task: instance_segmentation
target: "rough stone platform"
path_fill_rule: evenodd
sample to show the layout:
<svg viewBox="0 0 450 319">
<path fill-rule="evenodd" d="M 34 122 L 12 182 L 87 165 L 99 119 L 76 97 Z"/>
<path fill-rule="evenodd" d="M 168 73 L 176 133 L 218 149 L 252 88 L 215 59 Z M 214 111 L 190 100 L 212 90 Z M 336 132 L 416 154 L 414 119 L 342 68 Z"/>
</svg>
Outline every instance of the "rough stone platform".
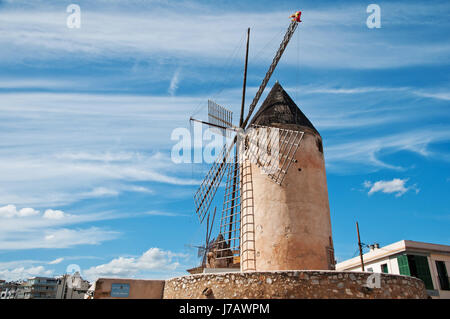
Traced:
<svg viewBox="0 0 450 319">
<path fill-rule="evenodd" d="M 388 274 L 375 274 L 376 278 L 373 273 L 361 272 L 315 271 L 291 271 L 257 272 L 237 272 L 191 275 L 170 279 L 165 282 L 163 299 L 203 299 L 207 298 L 230 299 L 271 299 L 278 298 L 285 299 L 330 298 L 341 299 L 345 298 L 370 299 L 426 299 L 427 295 L 424 284 L 421 280 L 413 277 Z"/>
</svg>

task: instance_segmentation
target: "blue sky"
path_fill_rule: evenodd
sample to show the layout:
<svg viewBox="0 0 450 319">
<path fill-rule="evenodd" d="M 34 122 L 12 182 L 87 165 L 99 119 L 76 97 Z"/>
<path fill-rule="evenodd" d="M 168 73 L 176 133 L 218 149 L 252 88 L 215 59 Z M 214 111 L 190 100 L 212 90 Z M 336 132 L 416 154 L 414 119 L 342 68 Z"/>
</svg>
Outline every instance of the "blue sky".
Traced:
<svg viewBox="0 0 450 319">
<path fill-rule="evenodd" d="M 64 273 L 69 265 L 78 265 L 86 278 L 117 276 L 148 278 L 164 278 L 184 274 L 186 269 L 197 264 L 196 251 L 188 246 L 202 244 L 204 227 L 199 224 L 193 210 L 193 194 L 210 164 L 176 164 L 171 161 L 171 134 L 176 127 L 190 129 L 189 116 L 206 118 L 208 98 L 232 109 L 237 115 L 240 104 L 246 27 L 251 27 L 247 107 L 253 97 L 289 24 L 288 16 L 297 9 L 303 10 L 303 22 L 298 28 L 268 86 L 278 80 L 323 136 L 335 250 L 338 261 L 353 257 L 356 250 L 355 220 L 359 221 L 363 242 L 385 245 L 403 239 L 449 244 L 450 87 L 449 3 L 444 1 L 381 1 L 381 29 L 369 29 L 366 25 L 368 2 L 360 1 L 258 1 L 132 1 L 99 1 L 0 1 L 0 226 L 0 278 L 12 280 L 35 275 L 56 275 Z M 73 2 L 81 7 L 81 29 L 68 29 L 66 7 Z"/>
</svg>

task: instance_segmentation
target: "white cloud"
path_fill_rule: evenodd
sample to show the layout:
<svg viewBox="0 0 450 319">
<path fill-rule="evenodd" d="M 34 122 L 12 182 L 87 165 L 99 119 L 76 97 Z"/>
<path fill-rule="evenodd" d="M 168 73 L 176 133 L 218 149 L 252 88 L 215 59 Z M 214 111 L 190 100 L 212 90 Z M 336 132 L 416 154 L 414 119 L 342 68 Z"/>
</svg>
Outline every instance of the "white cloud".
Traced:
<svg viewBox="0 0 450 319">
<path fill-rule="evenodd" d="M 134 157 L 139 156 L 139 153 L 133 152 L 120 152 L 112 153 L 111 151 L 101 152 L 90 152 L 80 151 L 78 152 L 66 152 L 55 154 L 55 158 L 64 160 L 81 161 L 93 161 L 108 162 L 127 161 L 132 160 Z"/>
<path fill-rule="evenodd" d="M 337 88 L 329 87 L 312 87 L 307 86 L 303 87 L 295 88 L 301 91 L 301 93 L 330 94 L 361 94 L 368 93 L 389 92 L 404 91 L 409 89 L 406 87 L 348 87 L 344 88 L 344 87 Z"/>
<path fill-rule="evenodd" d="M 116 196 L 120 193 L 119 192 L 113 189 L 108 188 L 104 187 L 98 187 L 89 192 L 83 193 L 82 192 L 81 196 L 87 198 L 94 198 L 110 196 Z"/>
<path fill-rule="evenodd" d="M 20 232 L 14 233 L 14 237 L 10 238 L 3 235 L 0 236 L 0 249 L 5 250 L 35 249 L 64 248 L 68 248 L 80 245 L 97 245 L 105 241 L 115 239 L 118 237 L 119 233 L 114 231 L 105 230 L 97 227 L 89 227 L 91 228 L 79 229 L 71 229 L 65 228 L 53 229 L 49 229 L 30 232 L 25 234 Z M 11 231 L 7 234 L 11 235 Z"/>
<path fill-rule="evenodd" d="M 39 213 L 39 211 L 32 208 L 23 208 L 19 210 L 18 215 L 19 216 L 24 217 L 38 215 Z"/>
<path fill-rule="evenodd" d="M 25 217 L 39 215 L 39 211 L 32 208 L 23 208 L 19 210 L 17 210 L 16 206 L 12 204 L 1 207 L 0 208 L 0 218 L 4 217 L 8 218 L 19 217 Z"/>
<path fill-rule="evenodd" d="M 169 88 L 168 89 L 168 93 L 172 96 L 174 96 L 178 87 L 180 79 L 180 70 L 176 70 L 170 82 Z"/>
<path fill-rule="evenodd" d="M 175 213 L 160 211 L 148 211 L 150 212 L 145 212 L 144 215 L 157 216 L 166 216 L 170 217 L 183 216 L 189 216 L 191 215 Z"/>
<path fill-rule="evenodd" d="M 65 258 L 61 257 L 59 258 L 58 258 L 54 260 L 49 262 L 48 264 L 57 264 L 61 263 L 64 259 Z"/>
<path fill-rule="evenodd" d="M 19 10 L 5 10 L 0 13 L 0 19 L 4 22 L 2 40 L 4 49 L 1 58 L 9 62 L 30 59 L 43 60 L 76 54 L 80 58 L 114 58 L 128 56 L 135 58 L 145 58 L 151 56 L 155 59 L 184 58 L 211 61 L 231 56 L 236 41 L 250 24 L 255 32 L 252 38 L 252 52 L 260 52 L 275 35 L 287 28 L 289 12 L 276 10 L 262 12 L 227 10 L 218 10 L 213 6 L 206 6 L 179 4 L 173 9 L 153 4 L 125 10 L 123 5 L 110 10 L 90 8 L 83 11 L 83 25 L 80 33 L 63 27 L 65 11 L 49 7 L 37 11 L 24 7 Z M 365 8 L 362 4 L 343 7 L 330 6 L 304 11 L 305 20 L 297 32 L 301 34 L 301 64 L 318 67 L 377 68 L 447 62 L 450 48 L 447 43 L 441 43 L 431 36 L 418 47 L 409 29 L 412 23 L 420 26 L 425 39 L 427 34 L 433 35 L 436 25 L 423 24 L 423 20 L 431 20 L 430 16 L 441 17 L 447 8 L 436 4 L 432 9 L 424 5 L 410 5 L 406 8 L 398 3 L 384 5 L 385 12 L 389 12 L 389 19 L 385 19 L 383 24 L 391 27 L 371 32 L 369 40 L 364 26 Z M 293 64 L 297 63 L 297 53 L 288 49 L 284 61 Z M 280 40 L 270 42 L 268 50 L 272 56 Z M 416 12 L 417 16 L 410 16 L 410 11 Z M 270 59 L 268 54 L 263 60 Z M 385 30 L 390 30 L 387 37 Z M 409 16 L 410 20 L 403 18 Z"/>
<path fill-rule="evenodd" d="M 40 276 L 52 276 L 54 270 L 48 270 L 41 266 L 34 266 L 26 268 L 24 267 L 19 267 L 11 269 L 0 269 L 0 278 L 7 281 L 14 281 L 23 280 L 31 277 Z"/>
<path fill-rule="evenodd" d="M 379 168 L 385 168 L 397 170 L 402 170 L 402 167 L 387 163 L 379 158 L 379 154 L 382 150 L 384 154 L 391 154 L 402 150 L 413 152 L 425 157 L 436 155 L 429 150 L 429 145 L 431 144 L 450 140 L 450 129 L 436 127 L 432 129 L 422 129 L 394 134 L 368 138 L 354 141 L 341 143 L 337 140 L 330 146 L 325 146 L 325 153 L 326 163 L 333 169 L 339 168 L 339 165 L 353 163 L 361 164 L 361 168 L 365 166 Z"/>
<path fill-rule="evenodd" d="M 366 188 L 370 188 L 372 186 L 372 182 L 368 181 L 364 181 L 363 186 Z"/>
<path fill-rule="evenodd" d="M 13 205 L 7 205 L 0 208 L 0 250 L 13 250 L 43 248 L 66 248 L 81 245 L 95 245 L 107 240 L 112 240 L 119 236 L 118 232 L 95 227 L 72 229 L 66 227 L 70 225 L 79 224 L 101 220 L 124 217 L 107 213 L 96 213 L 83 215 L 77 214 L 68 214 L 60 210 L 46 209 L 43 215 L 31 213 L 37 211 L 31 208 L 19 210 Z M 21 215 L 19 211 L 23 211 Z"/>
<path fill-rule="evenodd" d="M 450 92 L 427 92 L 422 90 L 420 91 L 415 91 L 414 93 L 419 96 L 424 97 L 430 98 L 447 101 L 450 101 Z"/>
<path fill-rule="evenodd" d="M 16 119 L 16 124 L 8 122 L 8 130 L 0 141 L 0 205 L 11 203 L 38 208 L 45 206 L 56 207 L 69 204 L 83 199 L 116 196 L 128 191 L 146 192 L 140 182 L 171 184 L 181 186 L 198 185 L 199 181 L 192 178 L 190 171 L 173 164 L 170 159 L 170 152 L 148 154 L 143 151 L 150 145 L 155 149 L 167 148 L 175 144 L 170 139 L 171 130 L 178 126 L 185 127 L 193 105 L 198 105 L 200 101 L 206 102 L 206 97 L 170 97 L 121 95 L 41 93 L 20 94 L 13 93 L 0 95 L 3 102 L 0 111 Z M 339 89 L 321 86 L 315 87 L 305 87 L 305 92 L 359 92 L 365 94 L 340 94 L 345 98 L 358 95 L 361 100 L 341 101 L 346 106 L 335 112 L 336 104 L 327 108 L 329 97 L 322 98 L 320 93 L 313 96 L 314 101 L 303 98 L 301 107 L 319 129 L 339 129 L 381 125 L 395 121 L 407 121 L 423 112 L 411 112 L 406 119 L 404 110 L 395 111 L 386 107 L 360 108 L 367 100 L 366 94 L 384 92 L 409 92 L 408 88 L 358 87 Z M 337 165 L 356 162 L 379 168 L 399 169 L 400 166 L 383 162 L 377 155 L 380 150 L 400 150 L 408 148 L 425 156 L 430 156 L 428 145 L 436 141 L 442 141 L 450 137 L 450 133 L 441 127 L 388 135 L 380 129 L 376 138 L 363 138 L 356 134 L 350 139 L 334 139 L 334 133 L 325 140 L 326 163 L 333 169 Z M 239 105 L 240 94 L 238 90 L 225 93 L 229 105 Z M 29 132 L 34 130 L 39 133 L 31 136 Z M 75 127 L 83 129 L 71 130 L 66 127 Z M 120 118 L 118 125 L 110 124 L 115 122 Z M 27 145 L 21 141 L 33 141 Z M 29 129 L 21 129 L 26 124 Z M 352 109 L 349 105 L 357 105 Z"/>
<path fill-rule="evenodd" d="M 17 214 L 17 210 L 15 206 L 13 205 L 6 205 L 8 206 L 0 207 L 0 216 L 7 217 L 5 218 L 10 218 L 16 216 Z"/>
<path fill-rule="evenodd" d="M 135 192 L 139 193 L 154 194 L 154 191 L 148 188 L 140 186 L 128 186 L 123 189 L 126 191 Z"/>
<path fill-rule="evenodd" d="M 163 273 L 166 275 L 176 272 L 180 265 L 178 258 L 187 257 L 184 255 L 162 250 L 159 248 L 151 248 L 138 257 L 120 257 L 114 259 L 108 263 L 92 267 L 82 273 L 90 280 L 94 280 L 100 277 L 133 277 L 146 278 L 150 277 L 156 273 L 160 274 Z"/>
<path fill-rule="evenodd" d="M 65 213 L 64 212 L 60 210 L 55 210 L 49 209 L 44 212 L 43 218 L 52 219 L 61 219 L 65 217 Z"/>
<path fill-rule="evenodd" d="M 198 183 L 179 166 L 172 163 L 170 159 L 170 150 L 162 153 L 153 150 L 170 147 L 174 142 L 170 140 L 171 129 L 178 126 L 186 126 L 186 117 L 193 104 L 198 104 L 199 98 L 160 97 L 154 96 L 116 96 L 93 94 L 22 94 L 0 94 L 3 102 L 0 108 L 1 113 L 15 118 L 15 122 L 8 122 L 7 129 L 0 140 L 0 205 L 10 203 L 18 205 L 29 205 L 34 207 L 49 206 L 55 207 L 69 204 L 83 199 L 119 195 L 124 191 L 144 191 L 144 186 L 134 182 L 153 182 L 178 185 L 193 185 Z"/>
<path fill-rule="evenodd" d="M 414 185 L 407 187 L 405 185 L 408 179 L 403 179 L 395 178 L 390 181 L 385 181 L 381 180 L 373 183 L 369 181 L 365 181 L 363 185 L 366 188 L 370 188 L 368 194 L 368 195 L 372 195 L 372 194 L 377 192 L 381 192 L 389 194 L 395 194 L 396 197 L 400 197 L 408 191 L 411 190 L 415 190 L 417 194 L 420 190 Z"/>
<path fill-rule="evenodd" d="M 68 80 L 66 81 L 60 80 L 36 79 L 27 79 L 29 78 L 21 79 L 14 79 L 12 78 L 8 80 L 6 79 L 0 79 L 0 89 L 35 89 L 39 88 L 44 89 L 51 89 L 64 88 L 66 89 L 74 86 L 74 82 Z M 78 87 L 83 84 L 80 80 L 77 84 Z"/>
</svg>

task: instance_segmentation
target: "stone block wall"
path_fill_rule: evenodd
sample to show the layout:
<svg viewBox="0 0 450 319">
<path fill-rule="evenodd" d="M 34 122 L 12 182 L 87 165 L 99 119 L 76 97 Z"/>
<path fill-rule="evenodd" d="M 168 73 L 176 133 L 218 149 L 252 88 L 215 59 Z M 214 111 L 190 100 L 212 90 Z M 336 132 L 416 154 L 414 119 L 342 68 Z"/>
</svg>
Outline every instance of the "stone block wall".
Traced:
<svg viewBox="0 0 450 319">
<path fill-rule="evenodd" d="M 164 289 L 164 299 L 178 299 L 182 298 L 193 299 L 272 299 L 277 298 L 284 299 L 325 298 L 346 299 L 350 298 L 367 299 L 415 299 L 428 298 L 424 284 L 421 280 L 413 277 L 387 274 L 375 274 L 379 279 L 379 286 L 376 281 L 369 280 L 374 288 L 367 288 L 368 280 L 372 273 L 362 272 L 312 271 L 275 271 L 271 272 L 249 272 L 190 275 L 171 279 L 166 281 Z"/>
</svg>

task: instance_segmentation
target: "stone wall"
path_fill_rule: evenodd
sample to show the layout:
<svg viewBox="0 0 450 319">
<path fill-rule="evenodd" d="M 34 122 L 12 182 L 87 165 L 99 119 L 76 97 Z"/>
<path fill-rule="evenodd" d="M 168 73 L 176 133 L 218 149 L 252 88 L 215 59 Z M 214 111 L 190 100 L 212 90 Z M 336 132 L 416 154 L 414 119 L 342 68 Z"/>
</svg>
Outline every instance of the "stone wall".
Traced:
<svg viewBox="0 0 450 319">
<path fill-rule="evenodd" d="M 190 299 L 232 299 L 236 298 L 243 299 L 271 299 L 275 298 L 288 299 L 319 298 L 329 298 L 396 299 L 427 298 L 426 290 L 422 281 L 414 277 L 386 274 L 376 274 L 380 280 L 378 288 L 366 288 L 368 278 L 373 274 L 365 272 L 310 271 L 275 271 L 273 272 L 245 272 L 235 273 L 201 274 L 180 277 L 167 280 L 164 289 L 164 299 L 179 299 L 183 298 Z"/>
</svg>

